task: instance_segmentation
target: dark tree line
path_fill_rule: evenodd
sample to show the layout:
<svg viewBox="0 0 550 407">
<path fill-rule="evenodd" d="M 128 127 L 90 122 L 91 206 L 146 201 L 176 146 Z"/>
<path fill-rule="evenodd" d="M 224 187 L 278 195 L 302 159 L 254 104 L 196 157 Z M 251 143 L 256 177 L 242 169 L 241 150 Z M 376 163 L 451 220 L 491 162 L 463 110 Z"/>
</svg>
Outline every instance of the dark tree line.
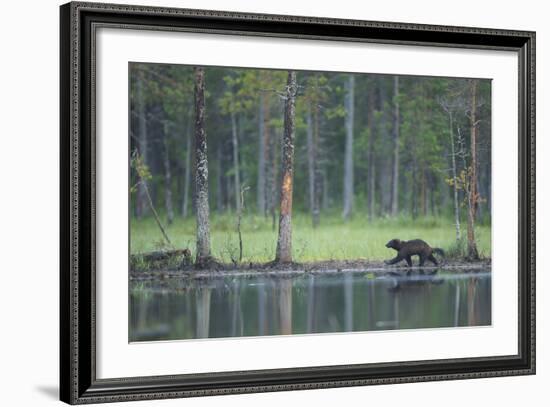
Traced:
<svg viewBox="0 0 550 407">
<path fill-rule="evenodd" d="M 134 217 L 149 216 L 155 207 L 162 208 L 166 223 L 194 214 L 197 222 L 197 262 L 210 259 L 209 218 L 211 213 L 240 212 L 244 188 L 250 188 L 256 204 L 247 206 L 271 220 L 274 230 L 278 224 L 279 236 L 274 257 L 281 262 L 292 261 L 291 236 L 291 215 L 296 211 L 310 214 L 313 228 L 323 224 L 323 216 L 339 213 L 345 222 L 364 216 L 371 222 L 381 217 L 407 217 L 444 216 L 452 218 L 457 239 L 463 238 L 462 225 L 466 225 L 469 258 L 478 258 L 475 242 L 475 223 L 490 220 L 491 170 L 490 81 L 446 78 L 222 68 L 207 68 L 153 64 L 130 64 L 130 140 L 132 156 L 139 156 L 143 175 L 132 165 L 131 177 L 136 189 L 131 201 Z"/>
</svg>

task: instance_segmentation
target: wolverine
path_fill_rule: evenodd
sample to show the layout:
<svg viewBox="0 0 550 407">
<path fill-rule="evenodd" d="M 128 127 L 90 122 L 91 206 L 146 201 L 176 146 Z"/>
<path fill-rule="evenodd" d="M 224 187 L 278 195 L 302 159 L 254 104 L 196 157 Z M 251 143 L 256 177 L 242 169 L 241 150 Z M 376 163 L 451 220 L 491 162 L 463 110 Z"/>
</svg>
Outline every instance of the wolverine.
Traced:
<svg viewBox="0 0 550 407">
<path fill-rule="evenodd" d="M 423 266 L 427 259 L 436 265 L 440 264 L 434 256 L 434 252 L 444 257 L 444 251 L 440 248 L 433 248 L 424 241 L 420 239 L 416 239 L 408 241 L 403 241 L 399 239 L 391 239 L 386 245 L 386 247 L 394 249 L 398 252 L 396 257 L 390 260 L 386 260 L 385 263 L 389 265 L 395 264 L 405 259 L 409 267 L 412 267 L 412 256 L 416 255 L 419 256 L 419 266 Z"/>
</svg>

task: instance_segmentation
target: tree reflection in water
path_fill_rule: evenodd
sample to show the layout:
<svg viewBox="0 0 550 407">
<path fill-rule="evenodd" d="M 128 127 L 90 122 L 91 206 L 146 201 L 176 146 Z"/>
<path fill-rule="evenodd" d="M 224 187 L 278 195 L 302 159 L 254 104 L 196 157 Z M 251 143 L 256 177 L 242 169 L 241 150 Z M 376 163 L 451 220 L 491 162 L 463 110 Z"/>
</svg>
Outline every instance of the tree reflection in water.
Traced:
<svg viewBox="0 0 550 407">
<path fill-rule="evenodd" d="M 282 276 L 264 275 L 238 275 L 196 279 L 168 279 L 161 281 L 130 282 L 130 299 L 129 341 L 140 341 L 231 337 L 404 329 L 491 325 L 491 269 L 482 270 L 465 270 L 433 274 L 412 274 L 408 276 L 397 273 L 378 275 L 368 272 L 306 273 Z"/>
</svg>

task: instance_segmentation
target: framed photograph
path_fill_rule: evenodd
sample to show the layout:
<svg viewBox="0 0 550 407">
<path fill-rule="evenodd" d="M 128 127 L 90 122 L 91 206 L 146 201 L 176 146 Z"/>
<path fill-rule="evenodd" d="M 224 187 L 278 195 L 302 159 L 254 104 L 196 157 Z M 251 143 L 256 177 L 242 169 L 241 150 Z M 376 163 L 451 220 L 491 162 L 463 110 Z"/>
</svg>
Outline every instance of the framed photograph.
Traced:
<svg viewBox="0 0 550 407">
<path fill-rule="evenodd" d="M 535 374 L 535 33 L 504 30 L 72 2 L 61 6 L 61 153 L 60 400 L 76 404 L 531 374 Z"/>
</svg>

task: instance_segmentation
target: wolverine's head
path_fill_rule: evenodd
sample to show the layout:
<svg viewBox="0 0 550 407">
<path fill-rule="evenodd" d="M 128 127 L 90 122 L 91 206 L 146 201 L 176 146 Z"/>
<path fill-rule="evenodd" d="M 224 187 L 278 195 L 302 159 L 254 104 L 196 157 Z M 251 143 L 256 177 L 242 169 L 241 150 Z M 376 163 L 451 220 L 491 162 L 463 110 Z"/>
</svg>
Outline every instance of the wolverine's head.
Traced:
<svg viewBox="0 0 550 407">
<path fill-rule="evenodd" d="M 396 250 L 400 250 L 402 245 L 402 241 L 399 239 L 391 239 L 386 245 L 387 248 L 391 248 Z"/>
</svg>

